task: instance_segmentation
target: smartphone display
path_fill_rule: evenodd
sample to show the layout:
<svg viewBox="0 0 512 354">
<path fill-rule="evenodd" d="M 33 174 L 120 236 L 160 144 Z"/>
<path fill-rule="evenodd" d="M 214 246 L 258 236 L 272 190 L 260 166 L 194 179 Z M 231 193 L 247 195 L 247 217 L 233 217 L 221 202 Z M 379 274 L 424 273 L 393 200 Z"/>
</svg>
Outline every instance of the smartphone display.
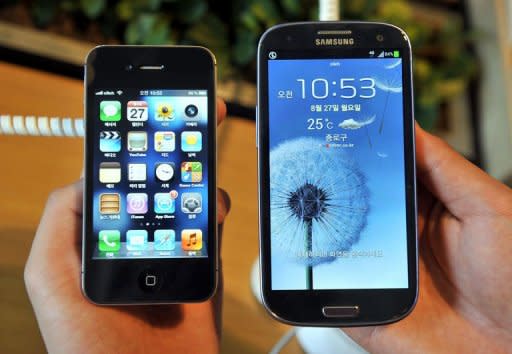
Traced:
<svg viewBox="0 0 512 354">
<path fill-rule="evenodd" d="M 403 125 L 402 74 L 401 54 L 399 50 L 387 49 L 394 55 L 390 58 L 369 58 L 366 52 L 362 58 L 303 59 L 279 58 L 287 54 L 279 52 L 279 57 L 268 62 L 269 74 L 269 126 L 272 290 L 299 289 L 359 289 L 408 288 Z M 304 272 L 304 267 L 311 267 L 311 275 Z"/>
<path fill-rule="evenodd" d="M 315 324 L 338 322 L 343 323 L 376 323 L 393 320 L 374 310 L 379 301 L 366 305 L 364 296 L 373 296 L 387 302 L 395 292 L 409 298 L 403 303 L 395 296 L 399 310 L 393 314 L 395 319 L 411 308 L 416 292 L 416 248 L 413 155 L 410 68 L 410 49 L 401 31 L 383 24 L 340 24 L 299 24 L 280 27 L 267 33 L 260 44 L 260 98 L 259 102 L 260 194 L 261 237 L 264 297 L 271 311 L 285 321 Z M 318 307 L 307 314 L 298 304 L 309 299 Z M 329 316 L 330 307 L 341 314 Z M 385 39 L 378 41 L 379 34 Z"/>
<path fill-rule="evenodd" d="M 97 237 L 93 259 L 207 257 L 208 231 L 208 100 L 207 91 L 193 88 L 181 90 L 166 89 L 98 88 L 94 97 L 97 121 L 91 133 L 97 137 L 96 149 L 93 154 L 93 210 L 92 214 L 93 232 Z"/>
<path fill-rule="evenodd" d="M 88 56 L 86 66 L 86 170 L 84 197 L 83 286 L 84 294 L 92 301 L 101 304 L 162 303 L 202 301 L 211 296 L 215 290 L 217 274 L 215 132 L 215 62 L 210 52 L 204 48 L 187 47 L 103 46 L 95 48 Z"/>
</svg>

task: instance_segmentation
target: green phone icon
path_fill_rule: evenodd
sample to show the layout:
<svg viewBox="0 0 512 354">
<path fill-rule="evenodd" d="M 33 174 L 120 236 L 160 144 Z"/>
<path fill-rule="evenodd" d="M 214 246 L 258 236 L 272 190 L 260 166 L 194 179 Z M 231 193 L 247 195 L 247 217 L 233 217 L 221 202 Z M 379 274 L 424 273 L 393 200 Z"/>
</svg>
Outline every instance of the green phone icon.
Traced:
<svg viewBox="0 0 512 354">
<path fill-rule="evenodd" d="M 100 120 L 108 122 L 119 121 L 121 120 L 121 105 L 120 101 L 101 101 L 100 106 Z"/>
<path fill-rule="evenodd" d="M 99 250 L 105 252 L 116 252 L 120 250 L 120 231 L 116 230 L 101 230 L 99 233 Z"/>
</svg>

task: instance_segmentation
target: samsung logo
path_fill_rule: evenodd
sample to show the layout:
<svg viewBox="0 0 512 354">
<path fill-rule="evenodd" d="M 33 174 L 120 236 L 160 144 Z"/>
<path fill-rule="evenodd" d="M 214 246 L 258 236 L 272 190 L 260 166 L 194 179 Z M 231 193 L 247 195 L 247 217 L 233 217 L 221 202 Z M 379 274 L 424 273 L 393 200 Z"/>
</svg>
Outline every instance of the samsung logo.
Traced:
<svg viewBox="0 0 512 354">
<path fill-rule="evenodd" d="M 315 41 L 316 46 L 336 46 L 349 45 L 353 45 L 354 43 L 354 39 L 352 38 L 317 38 Z"/>
</svg>

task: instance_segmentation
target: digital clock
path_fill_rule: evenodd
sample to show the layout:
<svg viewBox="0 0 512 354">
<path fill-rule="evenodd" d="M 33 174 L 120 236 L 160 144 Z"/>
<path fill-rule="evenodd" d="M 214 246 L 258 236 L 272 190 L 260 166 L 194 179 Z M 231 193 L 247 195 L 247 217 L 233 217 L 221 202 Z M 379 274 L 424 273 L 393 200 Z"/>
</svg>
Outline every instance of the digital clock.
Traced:
<svg viewBox="0 0 512 354">
<path fill-rule="evenodd" d="M 328 79 L 322 78 L 315 78 L 309 81 L 303 78 L 295 79 L 300 83 L 301 99 L 308 99 L 308 94 L 315 99 L 326 99 L 329 95 L 330 91 L 334 90 L 338 90 L 340 94 L 339 95 L 335 92 L 332 93 L 333 98 L 337 96 L 344 99 L 351 99 L 357 97 L 364 99 L 370 99 L 376 97 L 376 83 L 374 79 L 370 77 L 364 77 L 359 79 L 353 78 L 339 78 L 339 88 L 330 88 Z M 336 86 L 337 81 L 332 81 L 332 86 Z"/>
</svg>

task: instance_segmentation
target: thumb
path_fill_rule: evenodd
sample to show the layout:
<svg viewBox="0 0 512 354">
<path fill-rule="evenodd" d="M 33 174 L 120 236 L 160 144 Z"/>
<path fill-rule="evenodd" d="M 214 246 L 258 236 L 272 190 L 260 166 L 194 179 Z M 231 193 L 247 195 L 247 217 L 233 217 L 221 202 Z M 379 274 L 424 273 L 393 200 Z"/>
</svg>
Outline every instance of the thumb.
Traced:
<svg viewBox="0 0 512 354">
<path fill-rule="evenodd" d="M 446 143 L 439 138 L 428 133 L 416 124 L 416 161 L 418 177 L 422 183 L 435 197 L 439 199 L 452 214 L 461 219 L 473 215 L 489 214 L 490 209 L 499 212 L 510 209 L 510 201 L 508 197 L 510 189 L 490 176 L 456 152 Z"/>
</svg>

